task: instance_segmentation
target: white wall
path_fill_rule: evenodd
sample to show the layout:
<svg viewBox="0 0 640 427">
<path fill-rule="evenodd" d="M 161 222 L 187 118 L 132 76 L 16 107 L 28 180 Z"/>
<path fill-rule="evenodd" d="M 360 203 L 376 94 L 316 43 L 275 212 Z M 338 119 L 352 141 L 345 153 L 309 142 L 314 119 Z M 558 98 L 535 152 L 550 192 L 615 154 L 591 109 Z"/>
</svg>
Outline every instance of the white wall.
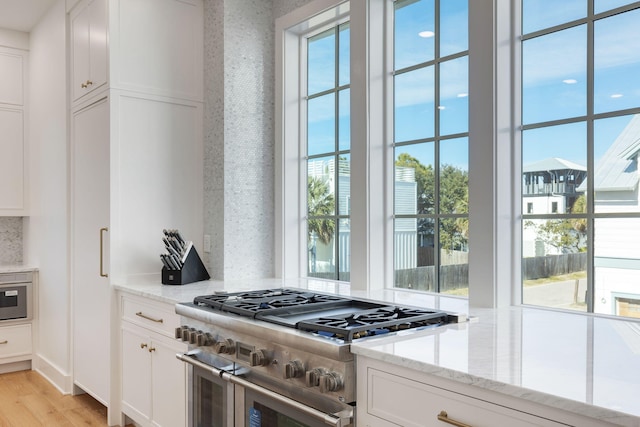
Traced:
<svg viewBox="0 0 640 427">
<path fill-rule="evenodd" d="M 30 41 L 30 126 L 31 216 L 24 219 L 25 249 L 25 263 L 39 267 L 39 308 L 37 313 L 39 330 L 34 367 L 39 370 L 63 391 L 69 392 L 71 386 L 69 332 L 69 301 L 68 246 L 68 225 L 67 214 L 68 190 L 67 173 L 68 165 L 66 95 L 66 59 L 65 0 L 58 0 L 31 32 Z"/>
<path fill-rule="evenodd" d="M 2 46 L 20 49 L 27 50 L 29 49 L 29 34 L 24 32 L 11 30 L 0 28 L 0 46 Z"/>
<path fill-rule="evenodd" d="M 307 3 L 311 0 L 225 0 L 221 1 L 205 0 L 205 110 L 204 141 L 205 147 L 204 170 L 204 231 L 212 237 L 212 251 L 202 257 L 213 278 L 222 279 L 269 277 L 274 276 L 274 127 L 274 19 Z"/>
</svg>

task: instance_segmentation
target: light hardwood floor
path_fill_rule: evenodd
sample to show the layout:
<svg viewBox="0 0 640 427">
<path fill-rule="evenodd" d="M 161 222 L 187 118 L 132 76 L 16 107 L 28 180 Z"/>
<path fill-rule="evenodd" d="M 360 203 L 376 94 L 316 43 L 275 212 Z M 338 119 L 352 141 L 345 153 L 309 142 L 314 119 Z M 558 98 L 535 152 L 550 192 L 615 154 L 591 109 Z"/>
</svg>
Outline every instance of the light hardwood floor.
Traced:
<svg viewBox="0 0 640 427">
<path fill-rule="evenodd" d="M 68 426 L 107 426 L 107 413 L 106 408 L 87 394 L 75 396 L 63 395 L 45 379 L 35 371 L 20 371 L 0 375 L 0 427 L 32 427 L 45 426 L 49 427 Z"/>
</svg>

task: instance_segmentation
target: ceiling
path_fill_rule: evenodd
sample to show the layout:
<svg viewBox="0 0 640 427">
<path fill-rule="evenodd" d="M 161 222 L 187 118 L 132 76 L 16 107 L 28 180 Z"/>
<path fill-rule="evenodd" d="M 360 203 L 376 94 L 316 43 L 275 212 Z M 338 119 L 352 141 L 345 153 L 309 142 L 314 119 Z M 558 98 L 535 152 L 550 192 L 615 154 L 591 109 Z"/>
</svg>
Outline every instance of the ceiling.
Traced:
<svg viewBox="0 0 640 427">
<path fill-rule="evenodd" d="M 26 32 L 30 32 L 32 28 L 36 25 L 45 12 L 49 9 L 56 0 L 0 0 L 0 28 Z"/>
</svg>

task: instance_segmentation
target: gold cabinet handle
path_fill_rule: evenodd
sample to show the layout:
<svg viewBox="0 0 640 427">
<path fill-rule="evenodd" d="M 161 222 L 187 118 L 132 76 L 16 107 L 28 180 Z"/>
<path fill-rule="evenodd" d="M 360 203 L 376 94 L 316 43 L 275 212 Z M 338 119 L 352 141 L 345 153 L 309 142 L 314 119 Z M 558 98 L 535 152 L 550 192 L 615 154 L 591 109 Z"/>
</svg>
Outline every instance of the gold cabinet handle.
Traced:
<svg viewBox="0 0 640 427">
<path fill-rule="evenodd" d="M 1 341 L 0 344 L 0 345 L 7 344 L 8 344 L 8 340 L 3 340 L 5 341 Z"/>
<path fill-rule="evenodd" d="M 145 343 L 141 343 L 140 346 L 141 349 L 143 349 L 147 347 L 148 345 Z"/>
<path fill-rule="evenodd" d="M 153 347 L 151 347 L 151 349 L 150 347 L 148 351 L 150 352 L 150 353 L 155 351 L 157 350 Z"/>
<path fill-rule="evenodd" d="M 81 83 L 81 88 L 86 88 L 91 85 L 93 84 L 93 82 L 89 80 L 85 81 L 87 82 Z"/>
<path fill-rule="evenodd" d="M 89 80 L 88 81 L 87 79 L 86 84 L 87 87 L 93 84 L 93 82 Z"/>
<path fill-rule="evenodd" d="M 108 274 L 104 273 L 104 267 L 103 260 L 104 256 L 103 252 L 104 240 L 104 232 L 108 232 L 108 227 L 103 227 L 101 228 L 100 229 L 100 275 L 102 277 L 108 277 Z"/>
<path fill-rule="evenodd" d="M 447 412 L 443 410 L 436 416 L 438 420 L 448 424 L 453 425 L 457 427 L 473 427 L 468 424 L 463 423 L 449 418 Z"/>
<path fill-rule="evenodd" d="M 81 88 L 87 88 L 87 84 L 83 82 L 82 84 L 81 82 Z"/>
<path fill-rule="evenodd" d="M 136 312 L 135 315 L 151 321 L 158 323 L 163 323 L 163 319 L 161 318 L 159 319 L 148 316 L 141 312 Z"/>
</svg>

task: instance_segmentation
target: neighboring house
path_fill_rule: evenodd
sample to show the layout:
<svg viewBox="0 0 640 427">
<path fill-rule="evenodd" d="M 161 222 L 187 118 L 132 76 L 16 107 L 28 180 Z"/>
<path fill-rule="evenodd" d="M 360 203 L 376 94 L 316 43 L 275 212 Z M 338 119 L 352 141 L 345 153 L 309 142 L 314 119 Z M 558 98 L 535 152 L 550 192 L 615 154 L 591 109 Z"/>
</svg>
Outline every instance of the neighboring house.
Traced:
<svg viewBox="0 0 640 427">
<path fill-rule="evenodd" d="M 417 221 L 414 217 L 396 220 L 394 234 L 396 251 L 395 251 L 395 269 L 409 269 L 417 267 Z M 395 185 L 396 213 L 413 215 L 417 213 L 416 199 L 417 195 L 417 185 L 414 168 L 406 167 L 396 167 L 396 181 Z M 314 240 L 311 235 L 310 250 L 315 256 L 309 256 L 309 270 L 318 273 L 325 273 L 335 271 L 335 246 L 327 247 Z M 335 174 L 335 158 L 325 158 L 309 161 L 307 167 L 308 176 L 318 178 L 327 183 L 330 192 L 336 195 Z M 339 212 L 343 214 L 350 214 L 350 163 L 346 161 L 340 161 L 340 167 L 338 175 L 339 187 L 337 199 Z M 346 220 L 340 220 L 338 233 L 339 243 L 339 264 L 341 273 L 349 272 L 350 266 L 350 222 Z M 429 244 L 433 245 L 432 239 Z"/>
<path fill-rule="evenodd" d="M 531 164 L 524 165 L 522 176 L 523 205 L 522 210 L 523 214 L 537 214 L 570 213 L 575 202 L 585 191 L 579 187 L 585 182 L 587 174 L 586 167 L 561 158 L 548 158 Z M 541 256 L 561 253 L 558 249 L 553 247 L 538 240 L 534 229 L 525 227 L 523 231 L 523 257 Z"/>
<path fill-rule="evenodd" d="M 594 275 L 595 301 L 602 304 L 595 304 L 596 312 L 629 316 L 640 317 L 640 219 L 636 218 L 600 218 L 595 220 L 594 229 Z M 635 115 L 596 164 L 594 176 L 595 204 L 595 212 L 616 214 L 640 212 L 638 185 L 640 178 L 638 172 L 638 155 L 640 151 L 640 115 Z M 578 190 L 585 191 L 586 182 Z"/>
</svg>

